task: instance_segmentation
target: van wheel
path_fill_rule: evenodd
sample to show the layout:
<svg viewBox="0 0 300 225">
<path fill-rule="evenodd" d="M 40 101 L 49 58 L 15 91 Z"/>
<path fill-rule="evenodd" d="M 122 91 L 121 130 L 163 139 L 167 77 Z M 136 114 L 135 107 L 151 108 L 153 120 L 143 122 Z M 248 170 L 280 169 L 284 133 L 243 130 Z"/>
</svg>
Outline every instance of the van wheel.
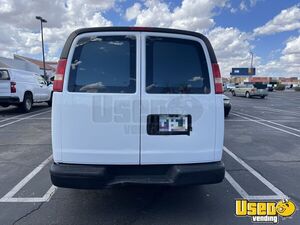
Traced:
<svg viewBox="0 0 300 225">
<path fill-rule="evenodd" d="M 232 91 L 232 96 L 236 96 L 236 95 L 235 91 Z"/>
<path fill-rule="evenodd" d="M 52 106 L 53 92 L 52 91 L 50 99 L 51 100 L 47 101 L 48 106 L 51 107 Z"/>
<path fill-rule="evenodd" d="M 247 97 L 245 98 L 250 98 L 250 93 L 248 92 L 246 92 L 245 96 Z"/>
<path fill-rule="evenodd" d="M 29 92 L 25 93 L 23 101 L 20 106 L 20 109 L 24 112 L 26 113 L 30 111 L 32 107 L 33 101 L 31 93 L 27 93 Z"/>
<path fill-rule="evenodd" d="M 10 106 L 10 104 L 4 104 L 6 103 L 0 105 L 0 106 L 5 107 L 5 108 Z"/>
<path fill-rule="evenodd" d="M 266 96 L 261 96 L 261 99 L 264 99 L 265 97 Z"/>
</svg>

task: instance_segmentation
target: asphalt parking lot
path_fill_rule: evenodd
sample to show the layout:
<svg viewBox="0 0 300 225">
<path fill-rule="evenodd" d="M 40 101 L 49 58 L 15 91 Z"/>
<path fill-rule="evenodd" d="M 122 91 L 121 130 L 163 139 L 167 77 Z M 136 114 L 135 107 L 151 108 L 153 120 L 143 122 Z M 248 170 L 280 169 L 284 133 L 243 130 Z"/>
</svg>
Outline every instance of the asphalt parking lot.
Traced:
<svg viewBox="0 0 300 225">
<path fill-rule="evenodd" d="M 17 224 L 154 224 L 247 224 L 251 224 L 250 218 L 239 218 L 235 216 L 235 200 L 242 198 L 258 200 L 275 200 L 288 197 L 295 202 L 299 209 L 300 202 L 300 92 L 273 92 L 265 99 L 231 97 L 232 105 L 232 110 L 229 116 L 225 121 L 225 134 L 223 159 L 226 167 L 226 179 L 221 184 L 177 188 L 155 187 L 129 187 L 92 191 L 55 188 L 51 184 L 48 171 L 51 163 L 51 109 L 43 104 L 34 107 L 33 111 L 27 114 L 21 114 L 15 107 L 0 108 L 0 225 Z M 290 218 L 280 220 L 279 224 L 299 224 L 300 219 L 299 210 Z"/>
</svg>

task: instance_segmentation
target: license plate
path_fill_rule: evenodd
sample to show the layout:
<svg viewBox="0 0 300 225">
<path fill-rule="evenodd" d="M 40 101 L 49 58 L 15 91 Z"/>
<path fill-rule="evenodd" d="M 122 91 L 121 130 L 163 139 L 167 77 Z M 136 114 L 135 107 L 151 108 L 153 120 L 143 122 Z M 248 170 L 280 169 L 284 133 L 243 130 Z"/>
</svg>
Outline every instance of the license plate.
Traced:
<svg viewBox="0 0 300 225">
<path fill-rule="evenodd" d="M 187 115 L 180 115 L 176 116 L 166 115 L 160 115 L 159 118 L 159 132 L 185 132 L 189 131 L 189 120 Z"/>
</svg>

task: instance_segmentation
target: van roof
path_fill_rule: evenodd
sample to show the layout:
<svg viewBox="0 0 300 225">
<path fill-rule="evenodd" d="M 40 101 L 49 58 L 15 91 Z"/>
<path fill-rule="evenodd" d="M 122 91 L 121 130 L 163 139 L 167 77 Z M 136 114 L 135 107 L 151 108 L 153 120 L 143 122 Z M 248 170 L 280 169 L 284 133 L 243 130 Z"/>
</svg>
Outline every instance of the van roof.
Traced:
<svg viewBox="0 0 300 225">
<path fill-rule="evenodd" d="M 149 27 L 95 27 L 91 28 L 86 28 L 78 29 L 71 33 L 68 38 L 64 46 L 60 57 L 61 59 L 65 59 L 67 58 L 73 41 L 76 37 L 77 36 L 84 33 L 97 32 L 107 32 L 116 31 L 137 32 L 135 31 L 144 32 L 156 32 L 165 33 L 180 34 L 192 36 L 199 38 L 206 44 L 210 57 L 211 63 L 217 63 L 217 60 L 214 51 L 210 42 L 207 37 L 202 34 L 195 32 L 183 30 L 165 28 Z"/>
</svg>

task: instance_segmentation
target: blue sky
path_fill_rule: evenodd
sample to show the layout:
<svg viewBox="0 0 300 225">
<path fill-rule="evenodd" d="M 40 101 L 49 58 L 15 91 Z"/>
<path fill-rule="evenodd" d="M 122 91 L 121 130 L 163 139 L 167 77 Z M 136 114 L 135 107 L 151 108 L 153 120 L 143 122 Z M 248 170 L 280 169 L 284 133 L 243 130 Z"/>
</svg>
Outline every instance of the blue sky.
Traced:
<svg viewBox="0 0 300 225">
<path fill-rule="evenodd" d="M 213 17 L 215 24 L 213 27 L 222 27 L 226 28 L 231 27 L 236 28 L 240 31 L 251 35 L 256 28 L 261 27 L 273 19 L 282 12 L 282 10 L 288 9 L 294 6 L 299 5 L 300 1 L 294 0 L 263 0 L 251 1 L 234 0 L 230 1 L 226 1 L 226 7 L 214 7 L 212 19 Z M 299 36 L 299 28 L 297 29 L 293 29 L 283 32 L 281 32 L 249 38 L 248 40 L 252 48 L 251 50 L 255 55 L 259 57 L 259 63 L 262 64 L 261 67 L 271 61 L 279 60 L 282 55 L 282 51 L 285 49 L 286 45 L 290 38 Z M 104 13 L 104 15 L 116 25 L 135 25 L 137 21 L 133 20 L 129 21 L 124 18 L 124 11 L 137 2 L 135 1 L 125 1 L 120 4 L 121 13 L 113 10 Z M 161 1 L 168 5 L 168 6 L 171 11 L 182 6 L 182 1 L 178 0 L 174 1 Z M 245 7 L 240 7 L 243 1 Z M 143 5 L 144 1 L 140 1 L 141 5 Z M 300 68 L 298 72 L 300 77 Z M 297 23 L 300 23 L 299 19 Z M 278 75 L 283 72 L 279 72 Z M 234 65 L 238 67 L 239 65 Z"/>
<path fill-rule="evenodd" d="M 300 2 L 296 0 L 267 0 L 263 1 L 258 1 L 255 6 L 244 11 L 237 11 L 236 13 L 232 13 L 228 10 L 222 10 L 220 14 L 215 17 L 216 23 L 221 26 L 227 27 L 229 26 L 236 27 L 240 30 L 246 32 L 251 32 L 257 27 L 262 26 L 273 18 L 277 15 L 284 9 L 289 8 L 295 5 Z M 284 43 L 290 36 L 294 36 L 298 34 L 297 30 L 281 33 L 274 35 L 261 37 L 253 40 L 252 44 L 255 46 L 254 51 L 257 55 L 261 56 L 263 61 L 266 62 L 273 57 L 273 51 L 284 48 Z M 237 0 L 232 1 L 232 6 L 238 8 L 241 1 Z"/>
<path fill-rule="evenodd" d="M 45 0 L 0 0 L 0 29 L 8 31 L 0 35 L 0 56 L 12 57 L 14 53 L 35 58 L 41 58 L 41 46 L 39 25 L 34 16 L 40 15 L 48 20 L 44 30 L 47 60 L 58 60 L 63 45 L 69 33 L 78 28 L 100 26 L 150 26 L 174 28 L 201 32 L 208 36 L 215 50 L 223 75 L 228 76 L 232 67 L 245 67 L 250 65 L 250 50 L 256 55 L 254 61 L 259 76 L 300 76 L 300 1 L 292 0 L 169 0 L 140 0 L 136 1 L 116 0 L 88 0 L 84 1 L 78 0 L 51 1 Z"/>
</svg>

